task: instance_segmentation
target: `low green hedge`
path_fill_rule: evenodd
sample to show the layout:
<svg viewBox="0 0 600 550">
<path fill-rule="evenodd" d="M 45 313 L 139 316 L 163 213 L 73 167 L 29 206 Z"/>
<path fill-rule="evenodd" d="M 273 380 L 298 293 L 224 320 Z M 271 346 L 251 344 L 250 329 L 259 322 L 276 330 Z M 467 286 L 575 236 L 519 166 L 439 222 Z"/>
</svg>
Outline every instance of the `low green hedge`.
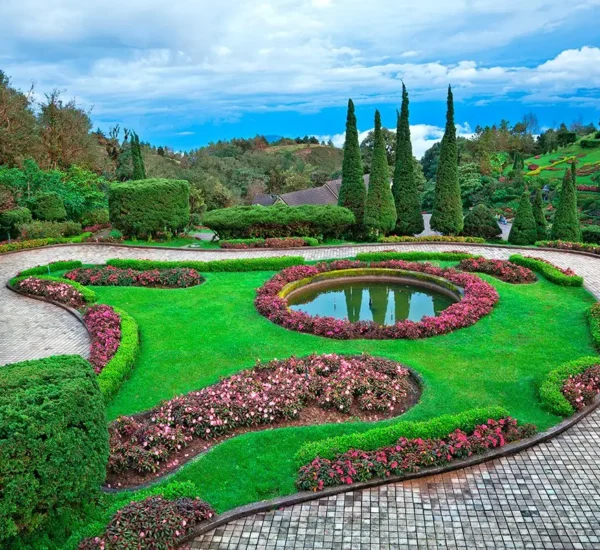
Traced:
<svg viewBox="0 0 600 550">
<path fill-rule="evenodd" d="M 59 277 L 48 275 L 35 275 L 35 279 L 40 279 L 58 282 L 59 283 L 67 284 L 73 287 L 81 293 L 85 302 L 88 304 L 92 304 L 96 301 L 97 297 L 96 293 L 92 290 L 74 281 Z M 9 284 L 12 286 L 16 283 L 29 277 L 29 275 L 20 275 L 12 279 L 11 279 Z"/>
<path fill-rule="evenodd" d="M 566 275 L 554 266 L 543 261 L 516 254 L 510 256 L 509 261 L 512 263 L 525 267 L 540 273 L 552 283 L 562 286 L 566 286 L 579 287 L 583 285 L 583 277 L 575 275 L 573 276 Z"/>
<path fill-rule="evenodd" d="M 597 303 L 590 307 L 587 313 L 588 322 L 593 341 L 596 348 L 600 351 L 600 303 Z"/>
<path fill-rule="evenodd" d="M 124 269 L 132 269 L 142 271 L 153 269 L 186 268 L 195 269 L 200 272 L 236 272 L 259 271 L 278 271 L 285 268 L 297 265 L 303 265 L 305 262 L 304 258 L 299 256 L 284 256 L 280 257 L 256 258 L 210 261 L 184 260 L 178 261 L 137 260 L 129 259 L 109 259 L 105 264 Z"/>
<path fill-rule="evenodd" d="M 467 432 L 473 430 L 476 425 L 485 423 L 490 419 L 496 419 L 508 416 L 508 412 L 504 408 L 495 406 L 493 407 L 474 409 L 453 415 L 448 414 L 426 421 L 420 422 L 402 421 L 386 426 L 372 429 L 362 433 L 339 436 L 304 444 L 294 456 L 298 467 L 308 464 L 317 456 L 322 458 L 333 459 L 339 454 L 355 449 L 370 451 L 394 444 L 400 437 L 413 438 L 437 438 L 444 437 L 456 429 L 460 429 Z"/>
<path fill-rule="evenodd" d="M 87 232 L 77 236 L 66 238 L 50 238 L 36 239 L 21 241 L 16 241 L 0 245 L 0 254 L 17 251 L 37 248 L 45 246 L 58 244 L 81 243 L 86 239 L 92 236 L 92 232 Z"/>
<path fill-rule="evenodd" d="M 443 242 L 466 243 L 486 243 L 485 239 L 480 237 L 442 236 L 437 236 L 435 235 L 418 237 L 404 236 L 393 236 L 381 237 L 378 242 L 385 243 L 419 242 Z"/>
<path fill-rule="evenodd" d="M 564 364 L 550 372 L 546 377 L 540 388 L 540 397 L 542 404 L 547 410 L 559 416 L 568 417 L 576 411 L 563 394 L 561 390 L 566 380 L 570 377 L 580 374 L 592 366 L 600 364 L 600 357 L 587 356 Z"/>
<path fill-rule="evenodd" d="M 109 449 L 105 409 L 94 371 L 86 360 L 76 355 L 65 355 L 11 364 L 0 369 L 0 548 L 11 548 L 13 540 L 51 530 L 53 522 L 58 518 L 77 514 L 96 493 L 105 478 Z"/>
<path fill-rule="evenodd" d="M 452 252 L 436 252 L 414 251 L 412 252 L 374 252 L 360 253 L 356 255 L 356 259 L 360 261 L 370 262 L 374 262 L 394 260 L 415 261 L 427 261 L 431 260 L 444 261 L 459 261 L 470 258 L 479 257 L 468 253 Z"/>
<path fill-rule="evenodd" d="M 140 347 L 139 328 L 135 320 L 126 312 L 119 308 L 112 306 L 114 311 L 121 317 L 121 340 L 117 351 L 113 357 L 105 366 L 98 376 L 98 382 L 102 393 L 106 402 L 113 398 L 133 368 Z"/>
<path fill-rule="evenodd" d="M 60 261 L 52 262 L 49 264 L 35 267 L 21 271 L 18 276 L 23 277 L 43 275 L 58 271 L 67 270 L 78 268 L 82 266 L 82 262 L 74 260 L 72 261 Z"/>
</svg>

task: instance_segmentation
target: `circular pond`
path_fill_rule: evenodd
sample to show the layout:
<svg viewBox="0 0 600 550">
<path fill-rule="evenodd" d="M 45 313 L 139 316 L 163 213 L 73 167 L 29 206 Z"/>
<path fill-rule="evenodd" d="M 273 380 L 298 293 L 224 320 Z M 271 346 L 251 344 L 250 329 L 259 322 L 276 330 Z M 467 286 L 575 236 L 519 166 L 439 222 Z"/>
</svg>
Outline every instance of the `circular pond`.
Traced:
<svg viewBox="0 0 600 550">
<path fill-rule="evenodd" d="M 397 321 L 409 320 L 417 323 L 427 316 L 431 317 L 436 316 L 458 300 L 455 294 L 450 291 L 437 286 L 419 281 L 409 282 L 391 278 L 374 278 L 344 278 L 318 282 L 304 286 L 292 292 L 286 297 L 289 309 L 300 311 L 312 316 L 331 317 L 339 319 L 346 319 L 353 323 L 360 321 L 373 321 L 379 325 L 394 325 Z"/>
</svg>

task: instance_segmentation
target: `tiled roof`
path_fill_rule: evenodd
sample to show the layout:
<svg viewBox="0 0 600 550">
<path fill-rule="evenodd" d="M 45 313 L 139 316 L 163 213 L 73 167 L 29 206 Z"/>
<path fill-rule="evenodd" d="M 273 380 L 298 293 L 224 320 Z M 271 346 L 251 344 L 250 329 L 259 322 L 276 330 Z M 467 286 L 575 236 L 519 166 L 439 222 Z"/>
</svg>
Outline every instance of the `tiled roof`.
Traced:
<svg viewBox="0 0 600 550">
<path fill-rule="evenodd" d="M 277 195 L 266 194 L 262 193 L 258 193 L 254 198 L 252 204 L 256 205 L 269 206 L 273 205 L 277 199 Z"/>
</svg>

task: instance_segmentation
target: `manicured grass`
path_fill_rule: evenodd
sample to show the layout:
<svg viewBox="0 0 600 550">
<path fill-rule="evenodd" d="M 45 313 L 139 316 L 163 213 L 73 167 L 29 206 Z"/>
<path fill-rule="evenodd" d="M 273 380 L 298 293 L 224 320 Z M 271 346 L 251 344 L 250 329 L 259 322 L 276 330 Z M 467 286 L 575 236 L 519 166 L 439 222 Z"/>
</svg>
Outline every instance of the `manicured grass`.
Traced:
<svg viewBox="0 0 600 550">
<path fill-rule="evenodd" d="M 207 273 L 204 285 L 188 289 L 166 290 L 141 288 L 94 287 L 100 301 L 121 307 L 135 318 L 141 329 L 141 353 L 131 376 L 109 407 L 109 418 L 146 410 L 160 401 L 216 382 L 219 378 L 252 366 L 257 359 L 267 360 L 316 352 L 369 353 L 401 361 L 421 373 L 426 385 L 421 402 L 401 418 L 419 421 L 480 406 L 501 405 L 522 421 L 534 422 L 542 430 L 560 420 L 541 408 L 538 391 L 545 375 L 560 364 L 594 352 L 584 313 L 594 299 L 584 289 L 559 287 L 543 280 L 531 285 L 511 285 L 486 276 L 481 276 L 497 288 L 501 298 L 493 313 L 473 326 L 448 335 L 418 341 L 337 341 L 289 331 L 271 323 L 256 312 L 253 305 L 256 290 L 272 273 L 252 272 L 248 273 Z M 200 489 L 200 495 L 221 511 L 249 502 L 294 492 L 294 455 L 303 442 L 370 428 L 373 424 L 359 423 L 270 430 L 244 435 L 225 442 L 186 466 L 171 479 L 194 481 Z"/>
<path fill-rule="evenodd" d="M 525 160 L 525 173 L 527 173 L 527 166 L 530 164 L 536 164 L 540 166 L 546 166 L 550 165 L 553 158 L 555 160 L 561 157 L 577 156 L 584 153 L 587 156 L 576 159 L 578 167 L 588 164 L 600 161 L 600 149 L 596 148 L 587 149 L 582 147 L 577 143 L 553 153 L 543 155 L 538 159 L 531 157 Z M 544 170 L 535 178 L 540 178 L 544 179 L 555 178 L 562 179 L 565 168 L 571 167 L 566 162 L 557 166 L 561 170 L 555 171 Z M 596 185 L 591 179 L 591 175 L 587 176 L 577 176 L 577 185 Z"/>
<path fill-rule="evenodd" d="M 123 244 L 137 246 L 160 247 L 183 247 L 192 244 L 202 244 L 201 248 L 218 248 L 218 245 L 205 241 L 201 241 L 194 238 L 175 238 L 169 241 L 155 241 L 149 242 L 141 240 L 133 241 L 135 240 L 127 240 L 123 241 Z M 209 245 L 214 245 L 212 246 L 204 246 L 204 244 Z"/>
</svg>

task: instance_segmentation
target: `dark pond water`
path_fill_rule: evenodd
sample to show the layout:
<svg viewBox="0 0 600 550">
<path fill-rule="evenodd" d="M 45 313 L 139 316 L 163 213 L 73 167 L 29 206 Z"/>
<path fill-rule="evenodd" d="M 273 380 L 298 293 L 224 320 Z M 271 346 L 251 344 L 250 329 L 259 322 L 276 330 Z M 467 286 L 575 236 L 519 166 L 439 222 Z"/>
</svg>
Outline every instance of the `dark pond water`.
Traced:
<svg viewBox="0 0 600 550">
<path fill-rule="evenodd" d="M 388 282 L 339 282 L 333 281 L 325 286 L 314 288 L 307 287 L 288 298 L 288 304 L 291 309 L 305 312 L 313 316 L 318 315 L 350 320 L 352 323 L 360 320 L 374 321 L 381 325 L 393 325 L 397 321 L 408 319 L 417 323 L 425 316 L 435 316 L 456 301 L 441 292 L 407 284 Z"/>
</svg>

